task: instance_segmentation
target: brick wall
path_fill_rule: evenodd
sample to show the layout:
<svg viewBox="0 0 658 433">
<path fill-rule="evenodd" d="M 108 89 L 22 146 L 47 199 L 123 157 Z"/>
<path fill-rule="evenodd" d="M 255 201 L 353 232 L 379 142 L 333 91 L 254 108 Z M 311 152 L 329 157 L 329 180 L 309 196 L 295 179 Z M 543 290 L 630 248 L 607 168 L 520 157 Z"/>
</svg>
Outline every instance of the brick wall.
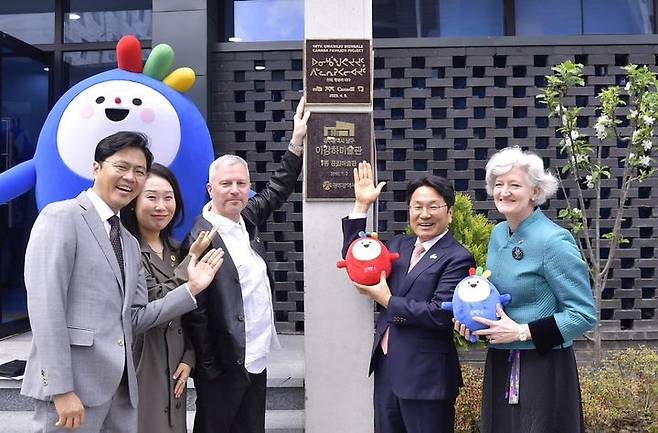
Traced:
<svg viewBox="0 0 658 433">
<path fill-rule="evenodd" d="M 537 87 L 543 86 L 552 65 L 568 59 L 584 64 L 587 85 L 573 94 L 566 103 L 584 107 L 579 118 L 580 131 L 593 137 L 595 95 L 607 85 L 623 83 L 624 75 L 621 66 L 631 63 L 648 64 L 658 72 L 658 44 L 638 43 L 636 37 L 624 45 L 623 36 L 597 43 L 594 38 L 546 40 L 540 45 L 517 39 L 481 40 L 478 45 L 464 40 L 453 44 L 440 40 L 408 40 L 375 42 L 374 81 L 374 115 L 378 176 L 389 183 L 380 200 L 378 230 L 385 239 L 403 230 L 406 224 L 405 186 L 408 180 L 429 172 L 452 179 L 457 190 L 473 196 L 475 209 L 494 220 L 501 218 L 485 191 L 484 170 L 487 159 L 498 149 L 514 144 L 536 151 L 551 168 L 562 166 L 555 131 L 556 119 L 548 119 L 546 107 L 536 103 Z M 221 43 L 211 56 L 210 130 L 218 153 L 233 152 L 248 160 L 256 190 L 263 187 L 287 146 L 292 126 L 291 120 L 303 86 L 301 43 L 298 49 L 263 49 L 259 51 L 229 51 Z M 658 264 L 658 216 L 653 204 L 658 196 L 658 177 L 632 188 L 624 235 L 632 242 L 619 250 L 612 274 L 604 293 L 602 323 L 607 341 L 658 340 L 658 282 L 655 269 Z M 281 332 L 303 332 L 302 199 L 301 181 L 290 201 L 262 228 L 276 280 L 275 303 L 277 325 Z M 617 178 L 605 183 L 602 215 L 612 217 L 616 214 Z M 605 162 L 619 175 L 619 158 L 624 153 L 623 144 L 611 142 L 605 151 Z M 567 204 L 561 193 L 544 206 L 547 215 L 555 220 L 556 212 Z M 611 227 L 611 220 L 605 222 L 604 227 Z"/>
</svg>

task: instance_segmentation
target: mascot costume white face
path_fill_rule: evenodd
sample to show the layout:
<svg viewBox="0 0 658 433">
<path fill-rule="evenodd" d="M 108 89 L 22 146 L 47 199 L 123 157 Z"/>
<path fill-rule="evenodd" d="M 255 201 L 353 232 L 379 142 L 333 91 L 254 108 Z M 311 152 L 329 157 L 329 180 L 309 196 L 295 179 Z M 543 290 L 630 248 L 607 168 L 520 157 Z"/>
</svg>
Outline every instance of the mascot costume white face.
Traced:
<svg viewBox="0 0 658 433">
<path fill-rule="evenodd" d="M 207 170 L 214 157 L 210 135 L 203 117 L 196 107 L 183 93 L 193 86 L 195 75 L 191 68 L 179 68 L 168 74 L 174 55 L 172 48 L 165 44 L 155 46 L 143 67 L 140 42 L 133 36 L 123 36 L 116 46 L 118 68 L 97 74 L 78 83 L 61 97 L 50 112 L 41 130 L 34 157 L 0 174 L 0 203 L 5 203 L 35 187 L 36 202 L 39 210 L 51 202 L 72 198 L 93 184 L 92 167 L 95 148 L 101 139 L 118 131 L 138 131 L 148 136 L 154 161 L 169 167 L 177 176 L 183 196 L 186 214 L 174 233 L 180 236 L 190 228 L 194 217 L 199 213 L 206 199 Z"/>
</svg>

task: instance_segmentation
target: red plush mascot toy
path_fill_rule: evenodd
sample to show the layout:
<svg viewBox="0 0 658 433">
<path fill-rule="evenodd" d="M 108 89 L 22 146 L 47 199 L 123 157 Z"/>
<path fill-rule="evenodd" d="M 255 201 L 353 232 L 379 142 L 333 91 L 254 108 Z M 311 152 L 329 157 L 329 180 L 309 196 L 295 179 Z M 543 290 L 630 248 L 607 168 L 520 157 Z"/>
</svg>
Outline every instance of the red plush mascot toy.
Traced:
<svg viewBox="0 0 658 433">
<path fill-rule="evenodd" d="M 391 271 L 393 261 L 399 259 L 399 254 L 395 252 L 390 252 L 384 244 L 378 240 L 377 232 L 370 233 L 368 237 L 364 232 L 360 232 L 358 238 L 352 242 L 348 249 L 346 259 L 337 261 L 337 268 L 346 268 L 349 278 L 354 282 L 366 285 L 374 285 L 380 281 L 381 272 L 385 270 L 387 278 Z"/>
</svg>

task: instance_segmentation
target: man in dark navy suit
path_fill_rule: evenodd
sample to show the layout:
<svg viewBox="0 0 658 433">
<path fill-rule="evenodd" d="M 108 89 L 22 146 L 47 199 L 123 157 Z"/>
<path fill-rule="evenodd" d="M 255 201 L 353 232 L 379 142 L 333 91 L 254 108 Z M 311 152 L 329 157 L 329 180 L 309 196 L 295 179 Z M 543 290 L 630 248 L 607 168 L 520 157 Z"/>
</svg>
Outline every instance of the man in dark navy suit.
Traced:
<svg viewBox="0 0 658 433">
<path fill-rule="evenodd" d="M 389 250 L 400 253 L 400 258 L 393 262 L 392 272 L 386 280 L 384 273 L 378 284 L 371 286 L 354 284 L 361 293 L 370 297 L 384 308 L 377 321 L 369 374 L 375 372 L 374 399 L 376 433 L 452 433 L 454 429 L 454 404 L 462 380 L 457 353 L 452 337 L 452 313 L 440 309 L 441 302 L 451 300 L 454 289 L 458 282 L 468 274 L 468 269 L 475 264 L 472 255 L 452 237 L 448 230 L 455 198 L 454 190 L 446 179 L 434 176 L 427 176 L 409 183 L 407 190 L 407 201 L 412 235 L 398 235 L 387 243 Z M 351 243 L 366 226 L 366 216 L 370 207 L 377 199 L 385 183 L 374 184 L 372 169 L 369 163 L 363 162 L 354 170 L 355 204 L 351 215 L 343 219 L 343 257 Z"/>
</svg>

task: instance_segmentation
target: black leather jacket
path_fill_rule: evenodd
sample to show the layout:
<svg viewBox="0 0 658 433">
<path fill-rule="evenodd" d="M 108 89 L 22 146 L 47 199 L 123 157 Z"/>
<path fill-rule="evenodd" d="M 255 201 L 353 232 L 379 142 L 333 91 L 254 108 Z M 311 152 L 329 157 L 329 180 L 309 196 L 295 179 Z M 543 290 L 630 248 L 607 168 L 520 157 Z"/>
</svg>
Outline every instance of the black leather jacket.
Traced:
<svg viewBox="0 0 658 433">
<path fill-rule="evenodd" d="M 221 236 L 215 236 L 212 247 L 216 248 L 221 247 L 225 252 L 224 261 L 210 286 L 196 297 L 198 308 L 184 316 L 186 332 L 193 344 L 196 355 L 196 365 L 193 376 L 198 379 L 213 380 L 228 369 L 244 372 L 245 344 L 245 327 L 242 294 L 237 270 L 226 248 Z M 284 154 L 280 166 L 270 179 L 265 189 L 249 199 L 241 214 L 248 232 L 252 249 L 266 261 L 265 248 L 258 235 L 258 226 L 265 222 L 273 212 L 282 206 L 293 191 L 302 167 L 302 159 L 289 151 Z M 182 251 L 187 252 L 191 243 L 202 230 L 211 230 L 211 224 L 200 214 L 183 242 Z M 268 273 L 271 289 L 275 288 L 268 265 Z"/>
</svg>

